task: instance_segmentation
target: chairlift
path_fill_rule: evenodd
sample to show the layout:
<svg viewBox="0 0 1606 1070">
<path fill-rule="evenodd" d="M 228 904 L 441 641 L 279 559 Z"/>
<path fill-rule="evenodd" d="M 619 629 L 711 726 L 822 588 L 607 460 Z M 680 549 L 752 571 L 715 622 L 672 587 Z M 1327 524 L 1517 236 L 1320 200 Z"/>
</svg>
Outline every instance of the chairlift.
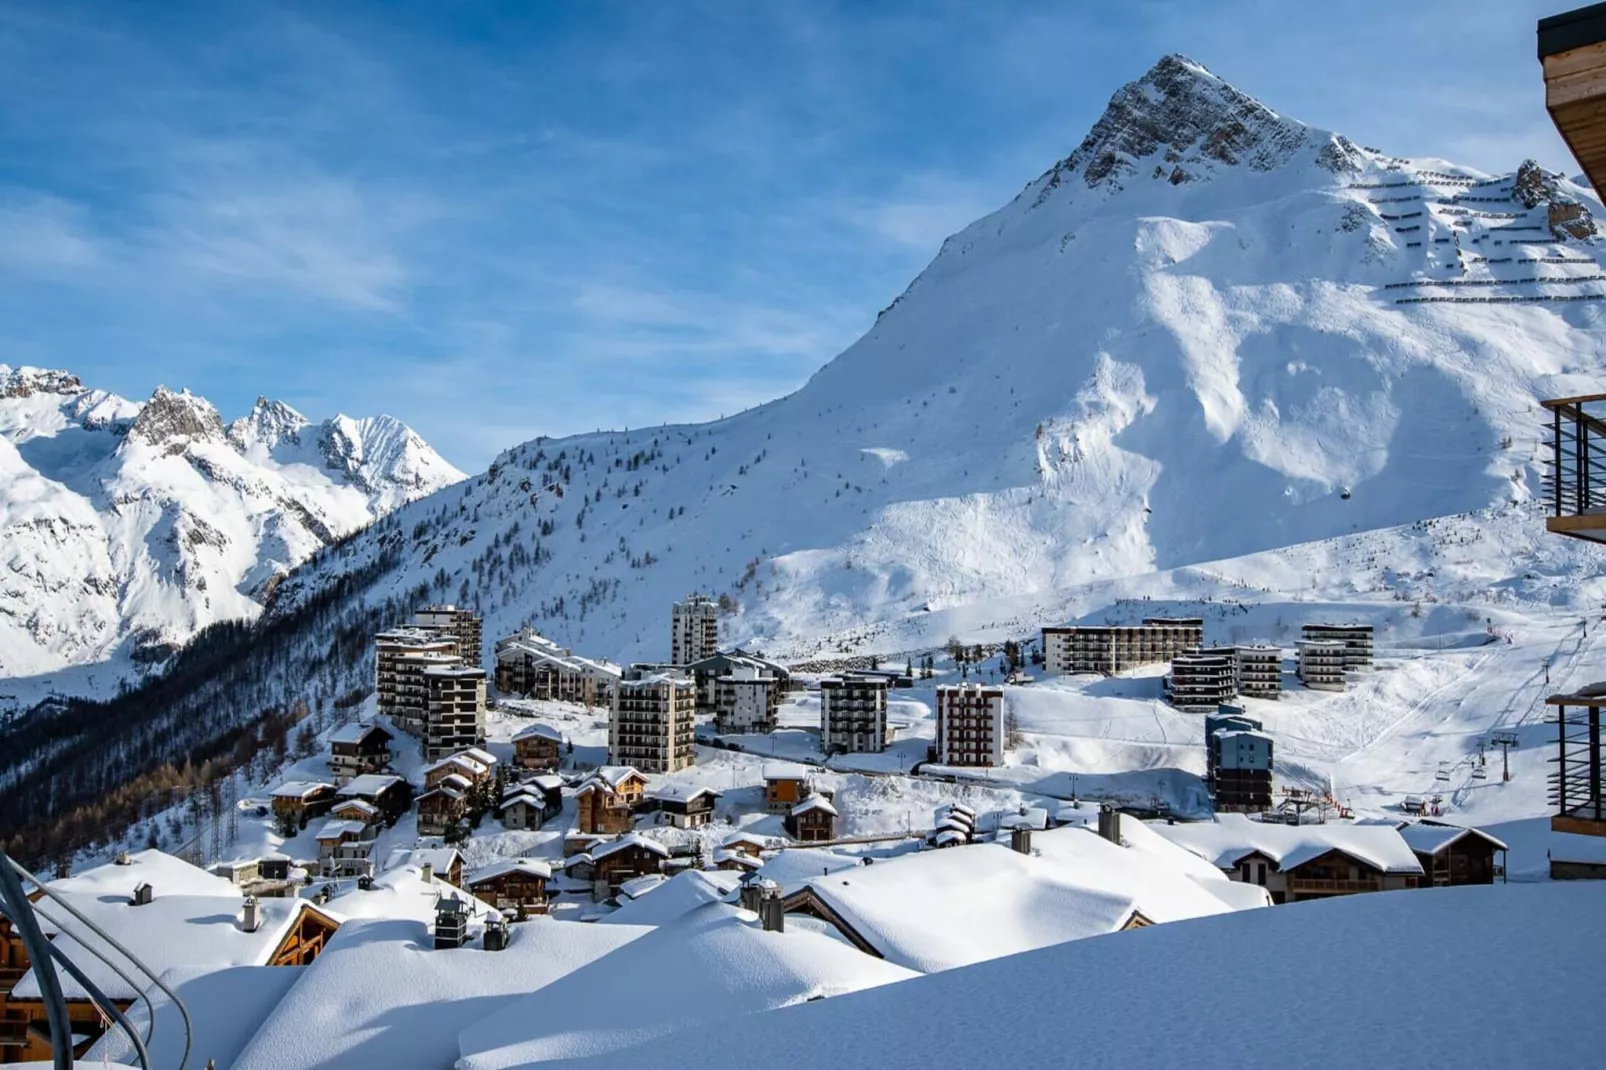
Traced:
<svg viewBox="0 0 1606 1070">
<path fill-rule="evenodd" d="M 1439 782 L 1449 782 L 1450 776 L 1446 762 L 1441 762 L 1435 776 L 1435 780 Z"/>
<path fill-rule="evenodd" d="M 1481 780 L 1486 779 L 1487 775 L 1486 769 L 1480 764 L 1472 770 L 1472 778 L 1476 780 Z"/>
</svg>

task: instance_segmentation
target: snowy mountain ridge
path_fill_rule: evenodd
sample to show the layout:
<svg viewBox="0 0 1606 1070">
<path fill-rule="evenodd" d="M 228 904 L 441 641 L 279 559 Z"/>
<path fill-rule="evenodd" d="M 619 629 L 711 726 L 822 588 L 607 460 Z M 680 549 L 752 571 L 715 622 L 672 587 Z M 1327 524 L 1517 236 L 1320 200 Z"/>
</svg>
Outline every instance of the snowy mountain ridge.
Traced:
<svg viewBox="0 0 1606 1070">
<path fill-rule="evenodd" d="M 397 513 L 396 523 L 291 579 L 287 607 L 385 546 L 401 562 L 379 596 L 426 584 L 437 594 L 481 605 L 490 637 L 529 621 L 566 644 L 620 659 L 664 657 L 666 605 L 693 588 L 726 596 L 728 639 L 807 653 L 834 635 L 919 637 L 926 614 L 953 623 L 1001 602 L 1064 605 L 1088 585 L 1451 515 L 1515 509 L 1528 524 L 1541 466 L 1538 398 L 1587 391 L 1600 380 L 1603 282 L 1594 193 L 1528 162 L 1500 176 L 1445 162 L 1394 157 L 1277 114 L 1188 59 L 1172 56 L 1122 90 L 1077 149 L 997 211 L 957 233 L 869 331 L 794 394 L 720 422 L 531 442 L 503 453 L 485 475 Z"/>
<path fill-rule="evenodd" d="M 150 664 L 212 622 L 255 617 L 265 592 L 308 554 L 403 504 L 463 478 L 403 423 L 387 416 L 355 421 L 342 415 L 315 425 L 284 403 L 260 399 L 251 414 L 226 425 L 209 400 L 159 386 L 144 404 L 91 388 L 67 371 L 0 366 L 0 537 L 6 572 L 0 587 L 0 677 L 33 676 L 110 661 L 97 686 L 109 689 L 130 665 Z"/>
</svg>

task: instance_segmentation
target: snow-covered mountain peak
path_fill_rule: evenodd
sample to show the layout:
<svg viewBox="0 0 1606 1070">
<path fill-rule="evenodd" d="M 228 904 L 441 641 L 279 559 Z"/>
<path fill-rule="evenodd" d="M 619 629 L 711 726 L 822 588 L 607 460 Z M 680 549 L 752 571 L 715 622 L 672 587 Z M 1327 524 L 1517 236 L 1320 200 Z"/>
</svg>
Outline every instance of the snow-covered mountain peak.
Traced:
<svg viewBox="0 0 1606 1070">
<path fill-rule="evenodd" d="M 1034 203 L 1039 205 L 1073 176 L 1092 190 L 1118 191 L 1131 181 L 1146 178 L 1175 185 L 1208 179 L 1228 168 L 1267 172 L 1285 165 L 1309 145 L 1316 149 L 1315 162 L 1333 172 L 1359 169 L 1363 153 L 1347 140 L 1282 116 L 1183 55 L 1171 54 L 1158 61 L 1143 77 L 1120 88 L 1078 148 L 1033 184 Z"/>
<path fill-rule="evenodd" d="M 0 398 L 27 397 L 41 393 L 70 395 L 82 392 L 84 387 L 80 379 L 69 372 L 25 366 L 14 369 L 7 365 L 0 363 Z"/>
<path fill-rule="evenodd" d="M 131 433 L 151 445 L 176 444 L 178 439 L 191 440 L 224 439 L 225 433 L 222 420 L 216 408 L 207 400 L 191 393 L 186 389 L 176 392 L 159 385 L 134 422 Z"/>
<path fill-rule="evenodd" d="M 233 421 L 229 426 L 229 439 L 244 451 L 255 444 L 270 450 L 282 442 L 299 444 L 301 431 L 310 426 L 310 421 L 294 408 L 283 402 L 259 396 L 250 414 Z"/>
<path fill-rule="evenodd" d="M 444 460 L 405 423 L 389 415 L 355 419 L 340 414 L 322 425 L 318 444 L 326 465 L 360 487 L 379 488 L 387 486 L 408 489 L 407 499 L 459 480 L 464 476 Z"/>
</svg>

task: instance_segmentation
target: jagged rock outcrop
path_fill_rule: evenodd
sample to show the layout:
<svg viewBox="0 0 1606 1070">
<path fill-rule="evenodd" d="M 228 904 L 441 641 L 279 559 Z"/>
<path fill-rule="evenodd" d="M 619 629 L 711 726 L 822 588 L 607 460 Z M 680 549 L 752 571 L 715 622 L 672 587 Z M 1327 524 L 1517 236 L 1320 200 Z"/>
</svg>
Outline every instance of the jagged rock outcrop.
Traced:
<svg viewBox="0 0 1606 1070">
<path fill-rule="evenodd" d="M 1581 240 L 1595 236 L 1598 232 L 1593 216 L 1586 205 L 1576 199 L 1562 194 L 1557 181 L 1560 176 L 1546 171 L 1535 160 L 1527 159 L 1519 166 L 1513 181 L 1513 199 L 1529 210 L 1547 205 L 1547 224 L 1554 237 Z"/>
</svg>

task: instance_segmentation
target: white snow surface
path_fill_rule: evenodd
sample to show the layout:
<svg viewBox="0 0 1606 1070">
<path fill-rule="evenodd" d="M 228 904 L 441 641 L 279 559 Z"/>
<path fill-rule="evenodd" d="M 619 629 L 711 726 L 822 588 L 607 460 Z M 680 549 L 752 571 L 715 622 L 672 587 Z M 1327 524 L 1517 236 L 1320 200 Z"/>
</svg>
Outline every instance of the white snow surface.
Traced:
<svg viewBox="0 0 1606 1070">
<path fill-rule="evenodd" d="M 650 932 L 598 962 L 579 969 L 464 1029 L 459 1039 L 462 1055 L 458 1070 L 496 1070 L 613 1053 L 651 1042 L 678 1043 L 682 1036 L 706 1035 L 709 1026 L 758 1012 L 914 978 L 916 973 L 867 955 L 823 933 L 800 928 L 776 933 L 762 931 L 753 914 L 725 904 L 707 904 Z"/>
<path fill-rule="evenodd" d="M 1064 1066 L 1067 1058 L 1066 993 L 1075 992 L 1074 1058 L 1077 1065 L 1127 1070 L 1183 1065 L 1210 1070 L 1274 1064 L 1299 1070 L 1354 1065 L 1357 1057 L 1436 1070 L 1593 1065 L 1606 1039 L 1606 1022 L 1592 1012 L 1591 994 L 1606 980 L 1606 945 L 1598 921 L 1600 886 L 1582 883 L 1467 887 L 1358 895 L 1208 918 L 1068 943 L 826 1001 L 732 1021 L 719 1030 L 683 1035 L 675 1044 L 643 1045 L 629 1053 L 634 1070 L 701 1070 L 760 1053 L 776 1064 L 854 1070 L 923 1070 L 936 1066 Z M 1292 1013 L 1263 1013 L 1228 986 L 1233 977 L 1252 978 L 1251 993 L 1313 993 Z M 1567 986 L 1504 982 L 1566 975 Z M 617 1057 L 571 1063 L 576 1067 L 618 1066 Z"/>
<path fill-rule="evenodd" d="M 1223 813 L 1213 821 L 1152 825 L 1154 832 L 1190 850 L 1224 871 L 1250 853 L 1262 853 L 1283 869 L 1289 869 L 1336 849 L 1387 873 L 1422 874 L 1422 868 L 1405 839 L 1393 826 L 1384 824 L 1358 824 L 1336 821 L 1318 824 L 1289 825 L 1253 821 L 1243 814 Z"/>
<path fill-rule="evenodd" d="M 0 365 L 0 564 L 0 677 L 20 678 L 6 688 L 12 701 L 23 702 L 38 689 L 105 693 L 145 655 L 181 644 L 209 623 L 255 617 L 272 582 L 321 548 L 407 502 L 427 495 L 464 478 L 411 430 L 390 416 L 355 421 L 343 416 L 315 425 L 285 404 L 260 399 L 251 413 L 226 426 L 213 405 L 197 395 L 158 388 L 149 401 L 138 404 L 86 386 L 71 373 Z"/>
<path fill-rule="evenodd" d="M 160 976 L 162 981 L 175 991 L 187 1010 L 193 1032 L 190 1065 L 204 1065 L 211 1059 L 220 1070 L 231 1067 L 246 1044 L 305 969 L 297 966 L 236 966 L 217 969 L 174 969 Z M 153 1068 L 178 1066 L 184 1047 L 184 1021 L 175 1003 L 155 986 L 148 991 L 155 1014 L 155 1024 L 148 1050 Z M 114 1028 L 92 1046 L 79 1065 L 98 1067 L 104 1059 L 137 1063 L 132 1045 Z M 124 1014 L 140 1034 L 152 1017 L 144 1001 L 136 1001 Z"/>
<path fill-rule="evenodd" d="M 720 871 L 686 870 L 662 882 L 648 892 L 623 903 L 618 909 L 598 920 L 597 924 L 662 925 L 675 920 L 711 902 L 721 901 L 738 887 L 742 873 L 734 871 Z"/>
<path fill-rule="evenodd" d="M 1204 885 L 1226 880 L 1220 873 L 1210 875 L 1153 851 L 1132 850 L 1106 842 L 1085 829 L 1071 827 L 1034 834 L 1032 855 L 1019 854 L 1002 843 L 975 844 L 907 855 L 809 880 L 807 884 L 888 960 L 926 974 L 1052 944 L 1119 931 L 1137 912 L 1152 922 L 1169 922 L 1232 910 L 1226 899 L 1211 894 Z"/>
<path fill-rule="evenodd" d="M 488 952 L 473 946 L 437 952 L 426 926 L 410 920 L 370 920 L 345 923 L 243 1050 L 231 1070 L 305 1070 L 356 1067 L 451 1067 L 458 1056 L 458 1032 L 521 995 L 535 991 L 653 931 L 640 927 L 583 925 L 538 918 L 511 927 L 509 945 L 504 951 Z"/>
</svg>

